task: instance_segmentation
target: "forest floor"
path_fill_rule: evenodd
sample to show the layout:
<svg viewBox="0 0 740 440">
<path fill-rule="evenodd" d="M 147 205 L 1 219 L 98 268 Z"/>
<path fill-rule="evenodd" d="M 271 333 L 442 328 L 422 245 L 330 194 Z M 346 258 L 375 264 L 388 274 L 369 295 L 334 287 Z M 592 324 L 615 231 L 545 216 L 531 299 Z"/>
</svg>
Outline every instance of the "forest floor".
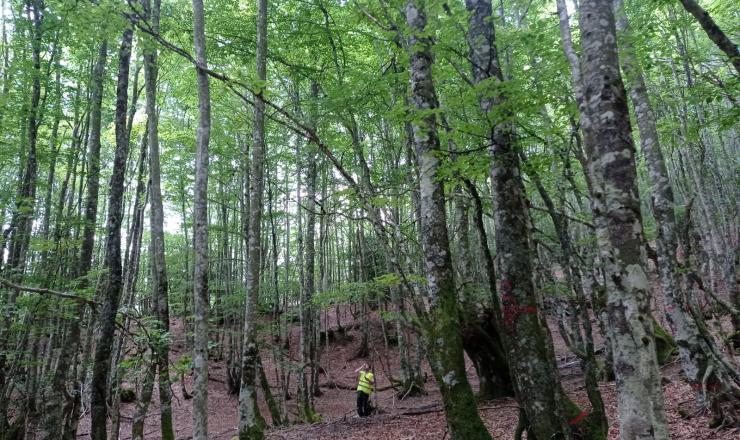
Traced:
<svg viewBox="0 0 740 440">
<path fill-rule="evenodd" d="M 445 418 L 441 406 L 441 395 L 425 362 L 422 369 L 427 373 L 426 395 L 399 400 L 392 389 L 374 393 L 372 403 L 381 409 L 380 413 L 368 418 L 358 419 L 355 410 L 355 393 L 352 389 L 356 380 L 354 369 L 362 363 L 362 359 L 353 359 L 361 341 L 361 332 L 357 329 L 349 331 L 343 340 L 330 342 L 328 350 L 324 344 L 321 354 L 321 364 L 327 371 L 320 376 L 320 384 L 337 383 L 341 388 L 321 387 L 323 395 L 315 399 L 315 407 L 323 421 L 312 424 L 297 424 L 281 429 L 275 428 L 268 431 L 267 438 L 274 440 L 303 440 L 316 439 L 339 440 L 414 440 L 429 439 L 440 440 L 447 438 Z M 740 430 L 715 430 L 710 428 L 706 414 L 694 414 L 688 418 L 681 418 L 678 409 L 680 405 L 686 407 L 692 398 L 692 389 L 681 380 L 678 362 L 674 361 L 663 367 L 664 392 L 672 439 L 740 439 Z M 238 423 L 238 397 L 228 393 L 225 361 L 211 360 L 208 403 L 209 417 L 209 440 L 230 440 L 236 435 Z M 517 405 L 513 399 L 479 402 L 479 412 L 494 439 L 512 439 L 517 423 Z M 553 322 L 551 328 L 564 389 L 584 411 L 589 408 L 578 363 L 568 352 Z M 399 369 L 397 348 L 393 346 L 385 351 L 380 323 L 376 318 L 371 325 L 371 356 L 375 364 L 377 389 L 388 385 L 387 371 L 397 378 Z M 192 400 L 184 400 L 180 383 L 174 383 L 173 408 L 176 438 L 182 440 L 191 438 L 192 414 Z M 609 439 L 618 439 L 615 382 L 602 382 L 601 389 L 610 424 Z M 145 439 L 159 439 L 158 395 L 155 387 L 145 426 Z M 182 322 L 173 320 L 172 362 L 184 354 L 184 336 Z M 122 404 L 121 440 L 129 440 L 135 403 Z M 265 351 L 262 356 L 269 381 L 274 387 L 277 382 L 272 353 Z M 297 360 L 298 328 L 297 323 L 291 331 L 291 357 Z M 471 362 L 466 357 L 468 377 L 474 389 L 478 389 L 478 380 Z M 89 415 L 81 421 L 79 439 L 89 438 Z M 297 419 L 296 398 L 286 402 L 291 421 Z M 342 326 L 353 325 L 352 316 L 342 309 Z M 192 376 L 185 375 L 185 388 L 192 393 Z M 269 413 L 260 393 L 260 408 L 269 421 Z M 333 310 L 329 315 L 329 326 L 337 326 Z M 291 380 L 293 397 L 295 393 L 295 374 Z"/>
</svg>

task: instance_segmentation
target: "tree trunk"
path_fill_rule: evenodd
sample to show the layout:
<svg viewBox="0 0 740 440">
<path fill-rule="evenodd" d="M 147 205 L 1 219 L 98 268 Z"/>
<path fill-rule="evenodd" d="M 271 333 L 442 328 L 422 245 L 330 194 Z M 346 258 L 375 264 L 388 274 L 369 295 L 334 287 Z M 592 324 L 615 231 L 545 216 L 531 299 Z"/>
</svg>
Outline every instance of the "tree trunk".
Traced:
<svg viewBox="0 0 740 440">
<path fill-rule="evenodd" d="M 33 21 L 31 25 L 32 71 L 31 99 L 26 128 L 28 153 L 26 157 L 25 168 L 22 172 L 9 229 L 3 232 L 3 238 L 9 233 L 8 263 L 3 269 L 12 280 L 21 282 L 25 269 L 26 253 L 30 242 L 31 228 L 34 219 L 37 178 L 37 141 L 38 137 L 41 89 L 41 57 L 43 30 L 43 2 L 39 0 L 27 0 L 26 5 L 30 16 L 33 9 Z M 7 359 L 13 313 L 19 291 L 11 288 L 2 306 L 3 321 L 0 327 L 0 391 L 4 392 L 9 384 Z M 6 419 L 7 401 L 0 403 L 0 418 Z M 0 254 L 5 255 L 5 249 L 0 246 Z M 0 257 L 0 267 L 2 263 L 2 257 Z"/>
<path fill-rule="evenodd" d="M 499 263 L 501 310 L 500 326 L 503 334 L 518 400 L 528 420 L 527 432 L 538 439 L 547 439 L 560 435 L 570 439 L 572 429 L 565 418 L 576 417 L 579 411 L 562 390 L 551 345 L 551 336 L 540 307 L 541 301 L 537 297 L 532 279 L 531 242 L 528 225 L 528 208 L 512 131 L 510 125 L 492 122 L 489 136 L 491 160 L 490 172 L 494 190 L 494 214 L 496 246 Z M 492 79 L 503 82 L 496 46 L 495 34 L 491 19 L 491 3 L 486 0 L 467 0 L 466 5 L 471 14 L 468 35 L 474 79 L 478 83 Z M 488 119 L 495 107 L 504 104 L 506 96 L 497 96 L 480 98 L 481 110 Z"/>
<path fill-rule="evenodd" d="M 99 46 L 98 57 L 90 82 L 90 113 L 86 183 L 86 195 L 84 213 L 84 226 L 82 243 L 80 249 L 79 266 L 77 272 L 78 276 L 82 276 L 89 272 L 92 262 L 97 215 L 99 188 L 100 182 L 101 112 L 103 93 L 103 84 L 107 55 L 107 40 L 103 40 Z"/>
<path fill-rule="evenodd" d="M 601 437 L 606 437 L 608 430 L 608 421 L 606 417 L 602 396 L 598 387 L 599 369 L 594 348 L 592 327 L 587 298 L 585 294 L 579 268 L 573 260 L 574 252 L 571 242 L 567 217 L 563 211 L 556 211 L 554 204 L 536 172 L 532 170 L 528 172 L 544 203 L 551 218 L 561 249 L 559 257 L 559 262 L 565 275 L 567 285 L 575 297 L 571 308 L 573 312 L 572 321 L 572 332 L 568 332 L 563 321 L 558 322 L 564 339 L 569 348 L 580 358 L 587 394 L 592 407 L 590 418 L 590 428 Z M 521 153 L 522 159 L 526 161 L 525 155 Z"/>
<path fill-rule="evenodd" d="M 60 151 L 62 146 L 62 142 L 58 142 L 59 125 L 62 117 L 62 97 L 61 66 L 58 52 L 56 52 L 55 73 L 55 101 L 53 113 L 54 123 L 53 121 L 49 144 L 51 152 L 51 160 L 47 177 L 47 181 L 46 192 L 44 198 L 44 205 L 40 236 L 42 240 L 49 241 L 49 235 L 51 218 L 53 189 L 55 184 L 55 179 L 56 167 Z M 49 252 L 49 246 L 46 242 L 42 253 L 41 262 L 38 267 L 41 271 L 46 269 L 48 265 L 47 261 Z M 79 101 L 75 99 L 75 111 L 76 111 Z"/>
<path fill-rule="evenodd" d="M 158 116 L 156 106 L 158 67 L 157 48 L 147 47 L 144 50 L 144 65 L 146 96 L 147 129 L 150 166 L 150 198 L 151 258 L 152 294 L 155 304 L 155 314 L 160 332 L 169 332 L 168 275 L 165 261 L 164 214 L 161 185 L 158 128 Z M 164 338 L 156 347 L 155 351 L 160 399 L 160 420 L 162 439 L 167 440 L 174 440 L 169 372 L 169 345 Z M 159 29 L 160 0 L 141 0 L 152 30 L 156 33 Z"/>
<path fill-rule="evenodd" d="M 91 439 L 96 440 L 105 440 L 107 436 L 106 426 L 108 413 L 107 402 L 107 388 L 116 317 L 123 283 L 121 257 L 121 225 L 123 217 L 123 204 L 124 182 L 129 145 L 126 116 L 127 116 L 129 70 L 133 29 L 129 28 L 124 31 L 119 52 L 119 63 L 115 119 L 116 147 L 112 173 L 109 185 L 110 190 L 109 195 L 106 231 L 107 235 L 104 268 L 108 270 L 105 279 L 100 285 L 100 293 L 103 298 L 103 305 L 100 316 L 101 328 L 96 343 L 93 369 L 91 403 Z"/>
<path fill-rule="evenodd" d="M 241 386 L 239 396 L 239 440 L 259 440 L 264 438 L 264 421 L 257 405 L 257 378 L 260 357 L 257 336 L 257 310 L 260 290 L 261 246 L 262 235 L 261 230 L 263 199 L 265 155 L 265 104 L 263 98 L 264 90 L 260 89 L 254 100 L 254 118 L 253 139 L 250 175 L 249 196 L 250 203 L 249 210 L 248 262 L 246 278 L 246 293 L 244 327 L 244 337 Z M 256 69 L 258 80 L 264 82 L 266 78 L 267 24 L 267 0 L 258 0 Z"/>
<path fill-rule="evenodd" d="M 313 408 L 312 390 L 315 384 L 313 380 L 317 366 L 314 359 L 312 347 L 315 341 L 314 332 L 316 323 L 314 308 L 312 304 L 315 287 L 315 254 L 316 194 L 317 168 L 316 163 L 315 146 L 309 143 L 304 145 L 307 150 L 306 215 L 306 226 L 304 246 L 304 276 L 300 299 L 301 318 L 300 351 L 299 392 L 301 417 L 308 423 L 312 423 L 318 419 Z M 312 83 L 312 97 L 316 98 L 318 91 L 318 84 Z M 311 114 L 312 126 L 316 115 Z"/>
<path fill-rule="evenodd" d="M 13 280 L 20 281 L 25 270 L 26 253 L 30 242 L 31 228 L 35 213 L 38 163 L 37 158 L 37 146 L 40 115 L 41 87 L 41 57 L 43 30 L 43 12 L 44 6 L 42 0 L 28 0 L 24 3 L 28 9 L 28 15 L 33 17 L 31 27 L 32 65 L 33 66 L 30 96 L 30 104 L 25 132 L 28 149 L 21 181 L 17 195 L 10 227 L 10 243 L 8 253 L 8 262 L 5 269 Z M 13 308 L 18 291 L 12 291 L 6 304 L 6 308 Z M 4 367 L 0 361 L 0 370 Z M 5 348 L 0 345 L 0 352 Z"/>
<path fill-rule="evenodd" d="M 427 293 L 430 300 L 429 322 L 425 324 L 425 335 L 430 364 L 440 389 L 451 439 L 456 440 L 492 439 L 477 411 L 476 402 L 465 371 L 457 301 L 445 212 L 444 187 L 438 176 L 440 164 L 437 152 L 440 148 L 435 115 L 429 111 L 439 108 L 432 76 L 433 57 L 432 52 L 433 40 L 428 36 L 427 21 L 423 3 L 416 0 L 409 0 L 406 4 L 405 16 L 410 33 L 408 44 L 410 60 L 410 97 L 413 111 L 426 113 L 413 124 L 413 144 L 416 150 L 416 158 L 420 173 L 421 238 L 426 269 Z"/>
<path fill-rule="evenodd" d="M 125 269 L 123 287 L 123 298 L 125 310 L 133 310 L 137 282 L 144 225 L 144 212 L 148 202 L 147 198 L 149 186 L 146 178 L 148 137 L 146 129 L 144 134 L 141 138 L 139 157 L 137 166 L 136 187 L 133 205 L 131 225 L 128 232 L 128 237 L 123 266 Z M 114 375 L 110 382 L 115 391 L 114 402 L 114 408 L 116 412 L 112 415 L 111 430 L 112 440 L 117 440 L 120 428 L 120 400 L 121 372 L 114 369 Z M 118 365 L 124 344 L 124 333 L 130 329 L 132 319 L 126 315 L 123 326 L 125 330 L 118 337 L 115 344 L 113 366 Z M 146 367 L 156 369 L 156 363 L 151 363 Z"/>
<path fill-rule="evenodd" d="M 478 399 L 482 401 L 514 396 L 514 388 L 506 355 L 501 338 L 494 324 L 496 318 L 492 309 L 488 308 L 478 312 L 472 310 L 468 311 L 462 322 L 461 332 L 464 349 L 472 361 L 479 379 L 479 386 Z"/>
<path fill-rule="evenodd" d="M 193 26 L 196 61 L 199 119 L 196 143 L 196 170 L 193 209 L 195 262 L 194 267 L 193 310 L 194 314 L 194 346 L 193 363 L 194 369 L 193 440 L 208 440 L 208 315 L 209 303 L 208 280 L 209 259 L 208 254 L 208 189 L 209 145 L 211 122 L 210 92 L 207 68 L 204 13 L 203 0 L 193 0 Z"/>
<path fill-rule="evenodd" d="M 661 385 L 661 377 L 656 356 L 653 322 L 648 301 L 649 287 L 645 269 L 645 245 L 642 229 L 639 197 L 636 182 L 635 158 L 625 92 L 619 70 L 616 42 L 616 33 L 611 0 L 583 0 L 581 4 L 580 24 L 583 50 L 583 68 L 584 109 L 588 116 L 583 122 L 585 131 L 591 132 L 598 141 L 587 145 L 589 172 L 597 176 L 603 184 L 592 202 L 595 216 L 604 217 L 606 228 L 599 230 L 598 239 L 607 275 L 607 312 L 611 329 L 618 397 L 620 432 L 621 439 L 668 439 L 668 432 Z"/>
<path fill-rule="evenodd" d="M 157 366 L 156 365 L 157 359 L 152 359 L 149 365 L 145 365 L 145 373 L 139 397 L 137 401 L 132 423 L 131 434 L 131 440 L 144 440 L 144 425 L 152 395 Z"/>
<path fill-rule="evenodd" d="M 682 367 L 686 380 L 691 384 L 700 384 L 708 365 L 707 341 L 703 340 L 685 302 L 685 294 L 678 280 L 678 267 L 676 259 L 678 248 L 676 219 L 674 210 L 675 202 L 672 188 L 659 141 L 655 118 L 648 95 L 642 70 L 636 57 L 630 39 L 631 29 L 621 0 L 613 0 L 617 19 L 616 28 L 621 33 L 622 49 L 620 56 L 621 66 L 630 87 L 630 95 L 633 105 L 640 135 L 641 149 L 644 154 L 650 180 L 652 209 L 658 226 L 656 242 L 660 282 L 665 299 L 666 315 L 672 328 L 682 362 Z"/>
</svg>

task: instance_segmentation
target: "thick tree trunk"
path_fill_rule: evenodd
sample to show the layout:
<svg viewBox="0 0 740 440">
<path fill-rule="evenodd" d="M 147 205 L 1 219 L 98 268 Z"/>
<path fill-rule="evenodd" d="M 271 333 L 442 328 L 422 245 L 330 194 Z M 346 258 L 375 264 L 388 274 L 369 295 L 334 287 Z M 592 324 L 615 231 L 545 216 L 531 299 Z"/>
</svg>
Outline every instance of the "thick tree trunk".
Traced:
<svg viewBox="0 0 740 440">
<path fill-rule="evenodd" d="M 477 411 L 476 402 L 465 372 L 462 342 L 459 330 L 460 325 L 448 234 L 447 229 L 443 183 L 439 179 L 438 173 L 440 162 L 436 152 L 440 149 L 435 113 L 429 112 L 439 108 L 432 76 L 433 57 L 432 52 L 433 41 L 428 35 L 427 20 L 423 2 L 416 0 L 409 0 L 406 4 L 405 16 L 410 33 L 408 44 L 410 60 L 410 97 L 413 111 L 426 113 L 413 124 L 413 144 L 416 150 L 416 158 L 420 173 L 421 238 L 428 284 L 427 293 L 430 300 L 430 312 L 425 334 L 429 362 L 441 391 L 450 437 L 454 440 L 487 440 L 491 438 Z"/>
<path fill-rule="evenodd" d="M 211 115 L 210 92 L 207 68 L 204 13 L 203 0 L 193 0 L 193 26 L 196 61 L 199 119 L 196 142 L 196 170 L 193 208 L 195 260 L 194 267 L 193 309 L 194 315 L 194 346 L 193 363 L 194 369 L 193 440 L 208 440 L 208 314 L 209 303 L 208 280 L 209 259 L 208 254 L 208 186 L 209 146 L 211 123 Z"/>
<path fill-rule="evenodd" d="M 531 246 L 528 225 L 528 208 L 518 160 L 510 125 L 490 121 L 491 176 L 493 183 L 495 209 L 494 213 L 496 246 L 499 263 L 501 310 L 500 326 L 502 330 L 518 400 L 528 420 L 527 432 L 538 439 L 547 439 L 560 435 L 570 439 L 571 428 L 566 419 L 578 416 L 578 410 L 561 388 L 549 331 L 540 307 L 541 301 L 537 298 L 532 278 Z M 503 82 L 491 18 L 491 3 L 486 0 L 467 0 L 466 5 L 471 14 L 468 35 L 474 79 L 478 83 L 492 79 Z M 482 97 L 479 103 L 486 118 L 490 118 L 495 106 L 503 104 L 506 96 Z"/>
<path fill-rule="evenodd" d="M 666 313 L 681 356 L 684 376 L 696 391 L 697 402 L 704 405 L 714 413 L 714 422 L 737 425 L 740 421 L 736 414 L 739 391 L 736 385 L 738 373 L 736 369 L 726 367 L 730 364 L 708 334 L 702 318 L 696 310 L 689 282 L 682 285 L 679 273 L 680 264 L 677 260 L 678 238 L 678 226 L 674 210 L 674 195 L 660 146 L 654 113 L 648 96 L 643 73 L 632 47 L 629 35 L 625 35 L 621 60 L 623 69 L 631 86 L 630 90 L 639 129 L 642 149 L 647 163 L 652 191 L 651 198 L 653 211 L 658 228 L 657 244 L 658 264 L 660 272 L 661 286 L 665 296 Z M 624 33 L 631 32 L 621 0 L 615 0 L 615 9 L 617 16 L 617 29 Z M 698 177 L 694 161 L 689 162 L 689 173 L 695 180 L 702 206 L 703 193 L 701 183 Z M 715 243 L 716 238 L 711 236 L 716 224 L 710 224 L 708 228 L 711 243 Z M 683 266 L 690 267 L 691 261 L 684 246 L 685 262 Z M 725 280 L 732 280 L 735 276 L 724 273 Z M 733 316 L 734 327 L 738 329 L 737 316 Z M 682 132 L 687 131 L 682 119 Z M 721 261 L 723 249 L 717 255 Z"/>
<path fill-rule="evenodd" d="M 499 334 L 494 324 L 496 318 L 493 310 L 489 308 L 478 313 L 474 310 L 467 311 L 461 328 L 463 347 L 473 363 L 479 378 L 479 385 L 478 400 L 491 400 L 503 397 L 513 397 L 515 394 L 506 354 Z"/>
<path fill-rule="evenodd" d="M 463 181 L 473 200 L 475 209 L 474 224 L 478 234 L 478 241 L 480 250 L 483 257 L 490 296 L 490 307 L 475 316 L 475 319 L 464 322 L 463 333 L 463 341 L 471 358 L 476 365 L 481 382 L 480 395 L 485 397 L 484 380 L 489 390 L 494 393 L 496 397 L 515 395 L 516 392 L 500 330 L 500 326 L 495 324 L 500 321 L 500 307 L 496 290 L 496 276 L 494 260 L 488 245 L 488 235 L 485 228 L 483 207 L 481 198 L 475 185 L 464 177 Z M 472 325 L 479 327 L 472 334 L 465 331 Z M 485 345 L 480 345 L 479 339 L 485 339 Z M 481 375 L 481 371 L 485 372 L 486 379 Z M 470 352 L 481 352 L 479 354 Z"/>
<path fill-rule="evenodd" d="M 116 317 L 123 284 L 121 257 L 121 225 L 123 217 L 123 204 L 124 182 L 129 145 L 127 126 L 128 85 L 133 29 L 130 28 L 124 31 L 119 52 L 119 63 L 115 119 L 116 147 L 109 189 L 110 187 L 106 231 L 107 235 L 104 268 L 108 270 L 105 279 L 100 286 L 100 293 L 103 298 L 103 305 L 100 316 L 101 327 L 96 343 L 93 369 L 91 403 L 91 439 L 96 440 L 105 440 L 107 436 L 106 426 L 108 413 L 107 402 L 107 388 Z"/>
<path fill-rule="evenodd" d="M 571 120 L 572 131 L 576 145 L 574 150 L 575 155 L 582 167 L 585 182 L 592 200 L 600 190 L 601 182 L 598 175 L 593 175 L 589 168 L 583 145 L 587 148 L 595 142 L 593 134 L 589 128 L 589 116 L 585 109 L 585 102 L 581 70 L 581 60 L 574 47 L 571 34 L 568 13 L 565 0 L 557 0 L 556 4 L 559 20 L 559 29 L 564 53 L 569 63 L 571 74 L 571 83 L 575 99 L 579 109 L 580 125 L 580 133 L 575 120 Z M 592 302 L 594 313 L 598 316 L 601 329 L 606 342 L 607 349 L 604 358 L 604 370 L 606 377 L 613 377 L 613 355 L 611 349 L 611 329 L 608 325 L 608 318 L 606 310 L 606 293 L 603 284 L 599 282 L 604 273 L 602 268 L 597 269 L 598 277 L 592 273 L 588 279 L 592 282 Z M 605 218 L 594 214 L 593 218 L 596 231 L 602 231 L 606 229 Z M 598 260 L 598 256 L 594 257 Z"/>
<path fill-rule="evenodd" d="M 589 117 L 583 122 L 585 131 L 592 133 L 599 143 L 587 144 L 589 172 L 599 177 L 603 185 L 592 202 L 595 216 L 604 217 L 606 228 L 599 230 L 598 238 L 607 276 L 607 312 L 612 334 L 612 349 L 614 357 L 619 409 L 620 439 L 668 439 L 668 432 L 661 385 L 661 377 L 656 355 L 653 321 L 649 306 L 649 286 L 645 269 L 645 245 L 642 229 L 639 197 L 636 183 L 635 150 L 632 140 L 626 96 L 619 70 L 612 0 L 583 0 L 581 4 L 580 24 L 583 50 L 583 68 L 584 109 Z"/>
<path fill-rule="evenodd" d="M 257 336 L 256 320 L 260 289 L 261 247 L 262 235 L 261 229 L 263 201 L 265 155 L 265 104 L 263 98 L 264 90 L 255 95 L 254 106 L 254 120 L 252 154 L 250 166 L 249 213 L 248 257 L 246 279 L 246 293 L 244 325 L 244 343 L 242 349 L 242 376 L 239 397 L 239 440 L 259 440 L 264 438 L 264 421 L 257 405 L 257 378 L 260 357 Z M 265 82 L 266 77 L 267 24 L 267 0 L 258 0 L 256 69 L 258 80 Z"/>
</svg>

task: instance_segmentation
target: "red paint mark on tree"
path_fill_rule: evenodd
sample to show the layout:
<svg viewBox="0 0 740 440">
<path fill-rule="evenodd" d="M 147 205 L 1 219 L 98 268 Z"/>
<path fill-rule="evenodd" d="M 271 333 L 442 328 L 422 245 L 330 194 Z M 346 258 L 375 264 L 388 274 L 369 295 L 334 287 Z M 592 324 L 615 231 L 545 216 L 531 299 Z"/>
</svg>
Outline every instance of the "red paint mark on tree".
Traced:
<svg viewBox="0 0 740 440">
<path fill-rule="evenodd" d="M 715 392 L 719 391 L 721 387 L 721 383 L 718 380 L 714 379 L 715 380 L 709 381 L 706 385 L 706 389 L 711 392 Z M 702 391 L 703 387 L 702 383 L 692 383 L 691 388 L 696 391 Z"/>
<path fill-rule="evenodd" d="M 514 326 L 519 315 L 537 313 L 537 308 L 534 306 L 522 306 L 517 303 L 514 295 L 513 294 L 513 284 L 510 280 L 506 279 L 501 281 L 500 286 L 502 305 L 502 314 L 504 326 L 512 332 L 515 331 Z"/>
<path fill-rule="evenodd" d="M 570 425 L 575 426 L 587 417 L 589 413 L 588 412 L 584 410 L 577 416 L 568 422 Z"/>
</svg>

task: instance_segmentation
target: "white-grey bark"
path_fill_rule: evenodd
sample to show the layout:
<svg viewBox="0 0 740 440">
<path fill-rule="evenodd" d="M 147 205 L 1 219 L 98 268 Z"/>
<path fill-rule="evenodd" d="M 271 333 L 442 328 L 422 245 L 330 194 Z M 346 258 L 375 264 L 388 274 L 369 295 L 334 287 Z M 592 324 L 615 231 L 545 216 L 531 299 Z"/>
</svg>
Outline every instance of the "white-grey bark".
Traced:
<svg viewBox="0 0 740 440">
<path fill-rule="evenodd" d="M 639 196 L 636 183 L 635 150 L 632 138 L 626 95 L 620 73 L 612 0 L 585 0 L 581 2 L 580 21 L 583 54 L 581 67 L 584 96 L 584 109 L 588 118 L 581 121 L 585 133 L 590 133 L 597 142 L 587 146 L 589 173 L 603 183 L 593 195 L 592 207 L 594 215 L 604 219 L 605 227 L 598 230 L 598 238 L 607 276 L 607 312 L 612 335 L 612 348 L 617 387 L 620 439 L 669 439 L 661 385 L 661 377 L 656 354 L 653 321 L 650 310 L 648 278 L 645 269 L 646 252 L 642 228 Z"/>
<path fill-rule="evenodd" d="M 660 144 L 654 114 L 647 90 L 642 69 L 636 56 L 631 41 L 631 31 L 622 0 L 614 0 L 617 29 L 620 33 L 622 50 L 620 54 L 621 66 L 627 80 L 640 135 L 641 149 L 647 165 L 650 182 L 652 208 L 658 228 L 656 243 L 661 288 L 664 294 L 666 314 L 670 322 L 682 361 L 682 368 L 687 381 L 696 384 L 701 382 L 707 366 L 707 348 L 687 307 L 684 293 L 678 279 L 678 268 L 676 259 L 678 243 L 673 191 Z"/>
<path fill-rule="evenodd" d="M 265 147 L 265 103 L 263 99 L 264 90 L 260 90 L 254 97 L 253 114 L 254 118 L 252 155 L 250 163 L 249 205 L 248 257 L 246 277 L 246 293 L 244 327 L 244 345 L 242 349 L 242 377 L 239 395 L 239 440 L 255 440 L 264 438 L 263 430 L 264 422 L 257 404 L 257 377 L 259 365 L 259 351 L 256 324 L 260 287 L 260 275 L 262 251 L 262 234 L 261 229 L 263 202 Z M 264 82 L 266 78 L 267 24 L 267 0 L 257 0 L 257 43 L 256 62 L 257 80 Z"/>
<path fill-rule="evenodd" d="M 209 263 L 208 250 L 208 183 L 209 145 L 211 125 L 211 115 L 210 92 L 207 65 L 204 15 L 203 0 L 193 0 L 193 25 L 197 80 L 199 119 L 196 137 L 195 182 L 193 207 L 195 260 L 194 269 L 193 309 L 194 313 L 194 352 L 193 356 L 194 384 L 193 415 L 194 421 L 193 440 L 208 440 L 208 434 L 208 311 L 209 307 L 208 276 Z"/>
<path fill-rule="evenodd" d="M 450 437 L 455 440 L 487 440 L 491 438 L 478 414 L 473 394 L 465 372 L 457 300 L 446 220 L 444 186 L 438 174 L 441 163 L 437 153 L 440 147 L 435 110 L 439 107 L 432 72 L 434 61 L 432 52 L 433 40 L 429 35 L 425 6 L 423 0 L 410 0 L 406 2 L 405 16 L 410 32 L 407 49 L 410 57 L 410 101 L 413 112 L 423 113 L 412 125 L 412 141 L 416 154 L 416 162 L 419 168 L 420 184 L 421 238 L 427 284 L 425 288 L 429 301 L 429 322 L 425 329 L 426 346 L 430 364 L 441 391 Z"/>
</svg>

